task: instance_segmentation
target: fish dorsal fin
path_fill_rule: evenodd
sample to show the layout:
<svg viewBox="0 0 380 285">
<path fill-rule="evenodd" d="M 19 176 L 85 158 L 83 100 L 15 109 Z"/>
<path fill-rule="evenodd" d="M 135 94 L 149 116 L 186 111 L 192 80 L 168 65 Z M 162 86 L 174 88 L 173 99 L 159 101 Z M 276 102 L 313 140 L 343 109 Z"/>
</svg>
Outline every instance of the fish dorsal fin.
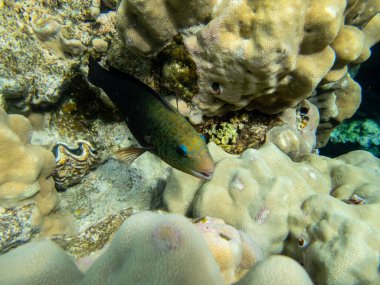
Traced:
<svg viewBox="0 0 380 285">
<path fill-rule="evenodd" d="M 132 147 L 126 147 L 128 148 L 123 148 L 117 151 L 116 153 L 116 157 L 118 160 L 123 162 L 129 165 L 138 157 L 145 152 L 148 151 L 148 148 Z"/>
<path fill-rule="evenodd" d="M 116 68 L 112 66 L 108 67 L 109 72 L 110 72 L 115 75 L 130 81 L 133 81 L 140 86 L 140 88 L 146 89 L 150 93 L 159 100 L 160 100 L 167 109 L 171 111 L 176 111 L 169 102 L 166 101 L 165 98 L 158 93 L 154 90 L 148 85 L 139 79 Z"/>
</svg>

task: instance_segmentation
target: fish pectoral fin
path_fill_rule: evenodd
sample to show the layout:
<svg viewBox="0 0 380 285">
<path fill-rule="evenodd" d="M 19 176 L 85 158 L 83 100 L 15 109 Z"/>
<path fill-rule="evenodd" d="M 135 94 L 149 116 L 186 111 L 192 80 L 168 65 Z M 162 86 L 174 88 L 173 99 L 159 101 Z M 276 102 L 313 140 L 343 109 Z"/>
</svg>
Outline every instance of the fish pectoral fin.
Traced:
<svg viewBox="0 0 380 285">
<path fill-rule="evenodd" d="M 137 147 L 129 147 L 127 148 L 123 148 L 117 151 L 116 153 L 116 157 L 118 160 L 128 164 L 129 165 L 138 157 L 146 151 L 149 149 Z"/>
</svg>

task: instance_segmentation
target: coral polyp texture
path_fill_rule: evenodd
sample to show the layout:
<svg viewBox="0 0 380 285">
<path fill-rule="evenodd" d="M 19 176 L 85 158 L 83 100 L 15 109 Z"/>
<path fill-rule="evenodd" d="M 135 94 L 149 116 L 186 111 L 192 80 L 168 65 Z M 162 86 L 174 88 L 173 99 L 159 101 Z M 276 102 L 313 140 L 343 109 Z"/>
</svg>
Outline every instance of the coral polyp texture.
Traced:
<svg viewBox="0 0 380 285">
<path fill-rule="evenodd" d="M 7 115 L 4 110 L 0 108 L 0 206 L 4 208 L 10 208 L 17 207 L 29 204 L 35 204 L 36 207 L 29 216 L 32 215 L 33 228 L 41 230 L 47 234 L 51 234 L 70 231 L 70 224 L 67 219 L 63 216 L 53 214 L 58 202 L 58 196 L 54 186 L 54 181 L 51 175 L 55 167 L 54 157 L 51 152 L 39 146 L 30 144 L 32 128 L 30 121 L 22 115 Z"/>
<path fill-rule="evenodd" d="M 170 211 L 197 217 L 210 216 L 222 219 L 228 224 L 247 233 L 263 252 L 264 257 L 275 254 L 285 254 L 301 263 L 316 284 L 376 284 L 380 279 L 379 265 L 380 247 L 380 225 L 377 216 L 380 209 L 379 201 L 380 193 L 380 160 L 366 151 L 355 151 L 334 159 L 312 154 L 306 154 L 299 156 L 296 163 L 272 143 L 268 142 L 258 150 L 248 149 L 240 156 L 227 154 L 212 143 L 209 144 L 210 151 L 216 163 L 215 172 L 211 181 L 200 181 L 175 170 L 170 178 L 164 193 L 165 204 Z"/>
<path fill-rule="evenodd" d="M 201 109 L 204 114 L 210 116 L 223 114 L 230 110 L 249 109 L 257 109 L 265 113 L 277 113 L 291 107 L 295 107 L 298 103 L 316 93 L 319 86 L 334 83 L 347 76 L 347 66 L 359 64 L 370 57 L 370 47 L 379 41 L 380 18 L 380 1 L 311 0 L 251 1 L 207 1 L 206 6 L 198 5 L 198 1 L 189 1 L 179 6 L 173 6 L 174 1 L 131 1 L 123 0 L 118 8 L 116 26 L 126 47 L 142 55 L 153 56 L 159 51 L 178 33 L 182 34 L 184 45 L 196 67 L 198 91 L 192 96 L 193 110 Z M 346 111 L 346 106 L 333 101 L 336 112 L 332 118 L 347 118 L 358 108 L 360 101 L 355 98 L 346 98 L 350 103 L 350 111 Z M 182 14 L 177 13 L 180 6 Z M 177 77 L 171 73 L 172 78 Z"/>
</svg>

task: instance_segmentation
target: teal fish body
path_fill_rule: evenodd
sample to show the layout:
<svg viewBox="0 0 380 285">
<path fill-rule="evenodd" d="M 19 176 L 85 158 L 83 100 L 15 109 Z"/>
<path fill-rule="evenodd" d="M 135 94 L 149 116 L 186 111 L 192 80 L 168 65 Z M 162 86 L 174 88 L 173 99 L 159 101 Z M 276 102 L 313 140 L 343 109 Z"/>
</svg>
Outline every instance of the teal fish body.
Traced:
<svg viewBox="0 0 380 285">
<path fill-rule="evenodd" d="M 135 78 L 131 76 L 113 68 L 107 70 L 102 67 L 94 60 L 90 57 L 89 72 L 88 78 L 89 82 L 103 89 L 115 105 L 123 114 L 129 128 L 141 146 L 143 148 L 129 148 L 123 149 L 118 152 L 119 158 L 128 162 L 132 161 L 145 151 L 149 151 L 159 156 L 160 158 L 173 167 L 199 178 L 210 179 L 214 170 L 214 163 L 209 152 L 203 136 L 197 133 L 188 121 L 176 110 L 151 88 Z"/>
</svg>

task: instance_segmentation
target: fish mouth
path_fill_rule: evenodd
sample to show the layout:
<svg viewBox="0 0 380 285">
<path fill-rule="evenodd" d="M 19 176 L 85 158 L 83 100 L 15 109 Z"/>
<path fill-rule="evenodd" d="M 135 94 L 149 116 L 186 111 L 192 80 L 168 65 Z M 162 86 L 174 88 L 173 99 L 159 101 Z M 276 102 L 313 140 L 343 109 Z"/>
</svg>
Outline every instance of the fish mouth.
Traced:
<svg viewBox="0 0 380 285">
<path fill-rule="evenodd" d="M 213 172 L 213 171 L 208 172 L 192 170 L 189 172 L 194 176 L 201 179 L 210 180 L 212 178 Z"/>
</svg>

